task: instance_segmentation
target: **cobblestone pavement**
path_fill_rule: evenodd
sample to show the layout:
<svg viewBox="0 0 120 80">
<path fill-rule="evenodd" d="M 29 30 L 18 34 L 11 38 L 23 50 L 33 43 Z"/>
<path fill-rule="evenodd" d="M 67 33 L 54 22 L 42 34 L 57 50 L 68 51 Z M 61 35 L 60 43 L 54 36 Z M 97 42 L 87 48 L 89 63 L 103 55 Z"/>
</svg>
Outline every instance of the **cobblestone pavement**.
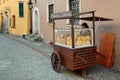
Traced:
<svg viewBox="0 0 120 80">
<path fill-rule="evenodd" d="M 20 37 L 13 36 L 8 34 L 0 34 L 0 80 L 88 80 L 90 79 L 85 79 L 81 78 L 78 74 L 78 72 L 73 72 L 63 67 L 62 68 L 60 73 L 57 73 L 52 69 L 50 60 L 50 56 L 52 52 L 52 47 L 47 44 L 44 42 L 32 42 L 24 39 Z M 92 76 L 94 79 L 95 80 L 120 80 L 120 72 L 116 71 L 113 69 L 106 69 L 98 65 L 94 67 L 93 67 L 88 70 L 88 76 Z"/>
</svg>

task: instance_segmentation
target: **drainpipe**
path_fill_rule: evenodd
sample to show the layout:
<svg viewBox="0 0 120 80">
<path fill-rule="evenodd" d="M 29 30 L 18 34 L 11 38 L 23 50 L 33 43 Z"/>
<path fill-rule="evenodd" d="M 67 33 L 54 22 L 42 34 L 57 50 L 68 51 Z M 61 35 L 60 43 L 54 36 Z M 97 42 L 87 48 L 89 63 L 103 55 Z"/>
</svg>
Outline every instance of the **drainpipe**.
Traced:
<svg viewBox="0 0 120 80">
<path fill-rule="evenodd" d="M 30 35 L 33 31 L 32 30 L 32 11 L 33 5 L 32 0 L 29 0 L 28 4 L 30 11 Z"/>
</svg>

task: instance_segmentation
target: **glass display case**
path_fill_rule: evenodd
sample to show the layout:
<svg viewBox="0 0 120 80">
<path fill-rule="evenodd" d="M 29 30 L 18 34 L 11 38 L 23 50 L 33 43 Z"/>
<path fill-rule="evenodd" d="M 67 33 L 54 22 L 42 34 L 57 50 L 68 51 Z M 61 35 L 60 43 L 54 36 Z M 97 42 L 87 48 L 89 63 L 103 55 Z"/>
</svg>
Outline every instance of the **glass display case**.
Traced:
<svg viewBox="0 0 120 80">
<path fill-rule="evenodd" d="M 62 65 L 69 69 L 73 71 L 80 70 L 82 70 L 82 74 L 83 76 L 86 75 L 86 69 L 89 67 L 96 65 L 96 55 L 95 36 L 95 26 L 94 11 L 79 13 L 77 13 L 75 14 L 70 11 L 68 12 L 62 12 L 53 14 L 52 19 L 53 17 L 53 42 L 51 43 L 54 49 L 54 50 L 51 56 L 51 60 L 53 69 L 57 72 L 59 72 L 61 68 L 61 64 Z M 86 26 L 84 21 L 78 21 L 83 23 L 75 24 L 76 19 L 77 20 L 81 20 L 82 18 L 82 16 L 80 17 L 75 17 L 77 16 L 83 15 L 86 14 L 92 14 L 93 21 L 92 19 L 92 25 Z M 70 22 L 69 24 L 65 24 L 65 20 L 69 20 Z M 83 24 L 84 22 L 84 26 Z"/>
<path fill-rule="evenodd" d="M 56 13 L 52 16 L 54 20 L 53 25 L 53 42 L 58 45 L 71 48 L 79 48 L 86 47 L 95 46 L 95 35 L 94 20 L 91 22 L 94 24 L 90 25 L 91 27 L 88 26 L 87 23 L 81 20 L 82 18 L 78 17 L 77 19 L 76 16 L 77 16 L 85 14 L 89 14 L 89 13 L 91 14 L 92 13 L 92 17 L 94 12 L 93 10 L 93 14 L 92 12 L 88 12 L 84 13 L 72 14 L 72 12 L 66 12 Z M 80 20 L 79 22 L 80 22 L 79 24 L 75 24 L 75 20 Z M 65 19 L 66 21 L 69 20 L 69 24 L 65 24 Z M 81 24 L 82 21 L 82 26 Z"/>
<path fill-rule="evenodd" d="M 93 29 L 88 28 L 90 29 L 86 28 L 88 29 L 76 28 L 78 29 L 74 29 L 74 44 L 75 48 L 85 47 L 92 46 L 93 46 Z M 71 29 L 62 29 L 64 28 L 60 29 L 62 28 L 59 28 L 55 29 L 55 44 L 57 44 L 63 46 L 72 48 L 72 40 Z"/>
</svg>

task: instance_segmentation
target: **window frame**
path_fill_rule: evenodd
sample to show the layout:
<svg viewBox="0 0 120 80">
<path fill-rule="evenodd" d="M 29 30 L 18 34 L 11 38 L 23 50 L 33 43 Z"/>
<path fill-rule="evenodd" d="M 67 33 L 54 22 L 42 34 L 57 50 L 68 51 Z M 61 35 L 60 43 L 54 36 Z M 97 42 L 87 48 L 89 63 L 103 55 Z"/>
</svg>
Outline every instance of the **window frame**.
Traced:
<svg viewBox="0 0 120 80">
<path fill-rule="evenodd" d="M 11 20 L 12 24 L 12 28 L 16 28 L 16 19 L 15 15 L 12 15 L 12 22 Z"/>
<path fill-rule="evenodd" d="M 51 6 L 53 7 L 53 11 L 52 15 L 54 12 L 54 3 L 52 3 L 50 4 L 47 5 L 47 13 L 48 17 L 47 15 L 47 21 L 48 23 L 52 23 L 54 21 L 50 21 L 50 11 L 49 6 L 53 5 Z"/>
<path fill-rule="evenodd" d="M 79 13 L 80 11 L 80 0 L 69 0 L 69 10 L 73 12 L 74 13 Z M 74 24 L 79 24 L 79 20 L 75 20 Z M 71 21 L 68 22 L 71 23 Z M 73 2 L 72 3 L 72 1 L 73 1 Z M 76 3 L 73 3 L 74 2 Z"/>
<path fill-rule="evenodd" d="M 71 0 L 66 0 L 66 11 L 70 11 L 69 2 Z M 79 0 L 79 12 L 81 12 L 82 8 L 82 0 Z M 66 24 L 69 25 L 70 24 L 70 20 L 68 20 L 70 19 L 66 20 Z M 81 22 L 82 21 L 79 21 L 79 25 Z M 81 17 L 80 15 L 79 17 Z"/>
<path fill-rule="evenodd" d="M 18 2 L 18 7 L 19 13 L 19 17 L 22 18 L 24 17 L 24 2 Z M 20 4 L 22 4 L 22 8 L 20 8 Z"/>
</svg>

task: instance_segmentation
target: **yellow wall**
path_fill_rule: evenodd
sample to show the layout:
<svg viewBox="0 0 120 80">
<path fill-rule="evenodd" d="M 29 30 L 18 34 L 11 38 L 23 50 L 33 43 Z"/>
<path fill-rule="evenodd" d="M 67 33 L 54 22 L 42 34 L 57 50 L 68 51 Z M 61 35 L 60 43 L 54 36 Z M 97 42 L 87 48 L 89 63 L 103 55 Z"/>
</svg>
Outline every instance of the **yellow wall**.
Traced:
<svg viewBox="0 0 120 80">
<path fill-rule="evenodd" d="M 12 23 L 12 15 L 15 15 L 15 20 L 16 18 L 15 22 L 16 20 L 15 24 L 16 24 L 15 28 L 12 28 L 12 24 L 11 26 L 9 25 L 8 30 L 9 28 L 9 33 L 20 36 L 25 33 L 28 34 L 29 34 L 30 24 L 28 23 L 30 23 L 29 19 L 30 21 L 29 16 L 29 10 L 27 2 L 28 4 L 28 0 L 13 0 L 15 1 L 11 0 L 7 0 L 7 1 L 4 2 L 6 3 L 1 3 L 0 6 L 0 12 L 3 12 L 3 16 L 4 18 L 4 24 L 5 22 L 5 13 L 4 13 L 6 10 L 4 9 L 6 6 L 10 7 L 10 10 L 7 10 L 8 13 L 9 19 L 9 23 L 10 25 L 10 17 L 11 19 L 11 25 Z M 19 1 L 25 2 L 24 3 L 24 17 L 22 18 L 19 17 L 19 4 L 18 6 Z"/>
</svg>

